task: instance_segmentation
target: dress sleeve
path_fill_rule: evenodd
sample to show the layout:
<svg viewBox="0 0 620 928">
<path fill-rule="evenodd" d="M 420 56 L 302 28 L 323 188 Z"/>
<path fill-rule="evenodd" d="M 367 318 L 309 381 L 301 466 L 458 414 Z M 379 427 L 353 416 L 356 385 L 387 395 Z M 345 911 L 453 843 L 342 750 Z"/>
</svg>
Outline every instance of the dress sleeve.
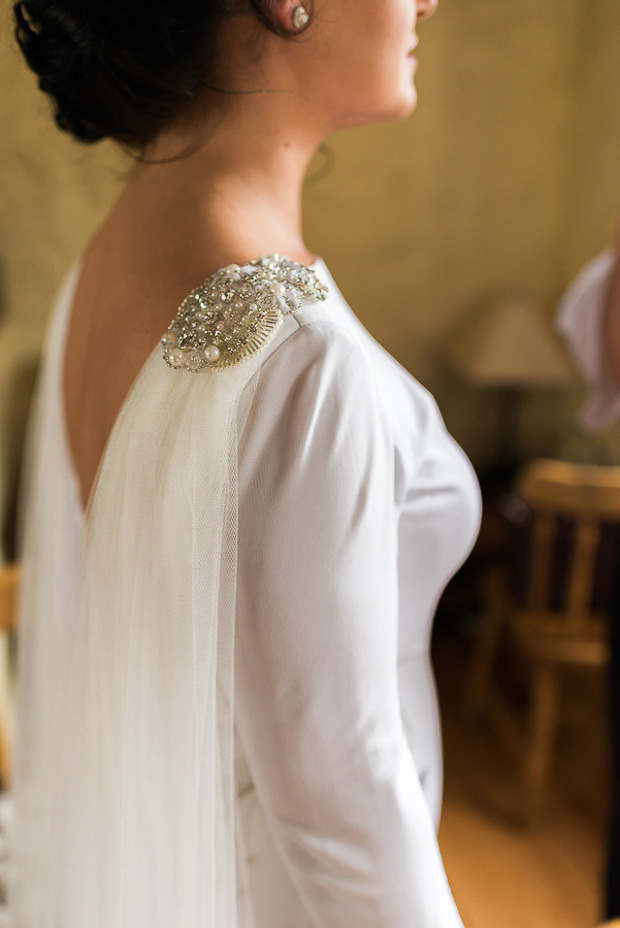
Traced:
<svg viewBox="0 0 620 928">
<path fill-rule="evenodd" d="M 583 427 L 589 431 L 598 430 L 620 418 L 620 384 L 611 372 L 605 353 L 603 333 L 603 315 L 605 300 L 616 261 L 616 252 L 610 249 L 601 254 L 585 266 L 567 290 L 560 303 L 556 320 L 557 329 L 565 339 L 579 371 L 589 386 L 590 393 L 580 412 L 580 421 Z"/>
<path fill-rule="evenodd" d="M 239 485 L 239 557 L 236 650 L 236 722 L 252 776 L 275 841 L 313 926 L 320 928 L 463 928 L 445 876 L 431 819 L 401 722 L 397 680 L 398 609 L 397 560 L 397 511 L 394 499 L 394 450 L 363 350 L 343 332 L 314 323 L 301 327 L 267 360 L 240 446 Z"/>
</svg>

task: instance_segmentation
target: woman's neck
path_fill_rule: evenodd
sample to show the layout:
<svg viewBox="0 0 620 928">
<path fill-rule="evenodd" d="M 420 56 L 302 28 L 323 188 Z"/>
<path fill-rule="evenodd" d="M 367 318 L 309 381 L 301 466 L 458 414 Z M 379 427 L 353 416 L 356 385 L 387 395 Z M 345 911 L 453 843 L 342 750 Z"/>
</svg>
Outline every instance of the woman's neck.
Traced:
<svg viewBox="0 0 620 928">
<path fill-rule="evenodd" d="M 168 237 L 183 242 L 183 246 L 208 251 L 209 260 L 217 265 L 224 260 L 245 260 L 275 250 L 306 263 L 313 259 L 302 239 L 301 192 L 308 165 L 322 139 L 322 133 L 306 118 L 295 118 L 295 100 L 286 95 L 271 96 L 258 93 L 236 100 L 225 117 L 204 131 L 201 138 L 194 127 L 174 130 L 159 138 L 145 153 L 145 161 L 137 166 L 119 203 L 150 231 L 165 228 Z"/>
</svg>

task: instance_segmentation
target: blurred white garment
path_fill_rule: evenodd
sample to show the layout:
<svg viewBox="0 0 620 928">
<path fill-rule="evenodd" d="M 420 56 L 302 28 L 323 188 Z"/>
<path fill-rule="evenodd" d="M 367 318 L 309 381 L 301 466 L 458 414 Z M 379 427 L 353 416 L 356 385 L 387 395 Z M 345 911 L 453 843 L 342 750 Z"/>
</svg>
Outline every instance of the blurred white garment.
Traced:
<svg viewBox="0 0 620 928">
<path fill-rule="evenodd" d="M 620 415 L 620 386 L 609 369 L 604 353 L 604 342 L 602 330 L 605 299 L 617 255 L 613 249 L 608 249 L 586 264 L 568 288 L 560 302 L 556 319 L 556 327 L 563 336 L 581 374 L 590 388 L 590 393 L 580 412 L 579 422 L 586 430 L 594 432 L 616 421 Z"/>
<path fill-rule="evenodd" d="M 441 748 L 436 701 L 428 650 L 431 624 L 439 595 L 474 543 L 479 521 L 479 492 L 471 466 L 446 431 L 432 397 L 362 328 L 320 260 L 313 267 L 329 289 L 328 299 L 290 314 L 262 355 L 236 367 L 239 405 L 228 404 L 202 375 L 168 369 L 156 348 L 136 381 L 107 446 L 94 500 L 85 518 L 66 444 L 60 384 L 66 325 L 77 274 L 71 276 L 55 310 L 33 431 L 29 510 L 37 506 L 37 537 L 26 538 L 27 557 L 37 566 L 24 580 L 25 645 L 20 655 L 13 928 L 252 928 L 458 928 L 461 924 L 446 880 L 435 837 L 441 801 Z M 198 606 L 217 586 L 220 614 L 230 608 L 234 633 L 235 809 L 213 810 L 226 788 L 227 743 L 209 706 L 217 700 L 220 720 L 233 705 L 218 676 L 233 642 L 201 626 Z M 212 886 L 211 897 L 230 891 L 231 873 L 209 858 L 208 828 L 225 829 L 229 813 L 237 818 L 236 876 L 239 910 L 220 912 L 201 884 Z M 213 434 L 234 442 L 235 461 L 200 434 L 200 420 L 222 399 Z M 67 667 L 67 687 L 48 705 L 46 686 L 49 663 Z M 201 472 L 235 478 L 221 484 L 222 508 L 201 490 Z M 78 609 L 80 575 L 94 571 L 95 600 Z M 115 604 L 131 602 L 136 614 L 129 632 Z M 190 638 L 183 619 L 189 609 L 202 638 Z M 214 569 L 205 538 L 221 559 L 221 573 L 204 580 Z M 86 543 L 99 553 L 84 564 Z M 236 592 L 227 574 L 236 565 Z"/>
</svg>

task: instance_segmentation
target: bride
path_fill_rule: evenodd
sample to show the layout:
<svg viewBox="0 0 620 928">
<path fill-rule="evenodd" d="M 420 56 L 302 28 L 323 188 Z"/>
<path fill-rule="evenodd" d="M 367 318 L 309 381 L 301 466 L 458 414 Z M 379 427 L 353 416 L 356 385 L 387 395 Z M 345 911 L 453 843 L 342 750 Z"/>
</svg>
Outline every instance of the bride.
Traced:
<svg viewBox="0 0 620 928">
<path fill-rule="evenodd" d="M 433 12 L 437 0 L 211 0 L 22 0 L 14 5 L 19 45 L 53 104 L 58 125 L 86 143 L 109 137 L 140 153 L 125 188 L 66 280 L 53 314 L 30 431 L 24 511 L 11 913 L 15 928 L 456 928 L 461 925 L 444 873 L 435 835 L 441 799 L 441 755 L 436 703 L 428 655 L 430 625 L 439 594 L 472 546 L 479 519 L 478 489 L 470 465 L 447 433 L 432 398 L 365 330 L 340 294 L 324 263 L 307 249 L 301 232 L 301 189 L 308 162 L 332 130 L 407 116 L 415 108 L 416 24 Z"/>
</svg>

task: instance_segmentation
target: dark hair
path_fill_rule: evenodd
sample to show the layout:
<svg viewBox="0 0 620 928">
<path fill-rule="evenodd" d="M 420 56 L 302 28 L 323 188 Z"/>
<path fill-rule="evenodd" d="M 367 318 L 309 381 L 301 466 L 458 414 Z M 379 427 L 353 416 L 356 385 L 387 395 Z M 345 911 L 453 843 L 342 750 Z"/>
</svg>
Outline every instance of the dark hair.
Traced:
<svg viewBox="0 0 620 928">
<path fill-rule="evenodd" d="M 270 12 L 269 0 L 59 0 L 19 0 L 14 6 L 17 40 L 29 66 L 38 75 L 40 88 L 53 99 L 55 119 L 59 127 L 84 142 L 93 143 L 107 136 L 132 147 L 142 148 L 202 95 L 208 82 L 208 67 L 221 18 L 245 8 L 253 10 L 262 23 L 277 34 L 282 34 Z"/>
</svg>

